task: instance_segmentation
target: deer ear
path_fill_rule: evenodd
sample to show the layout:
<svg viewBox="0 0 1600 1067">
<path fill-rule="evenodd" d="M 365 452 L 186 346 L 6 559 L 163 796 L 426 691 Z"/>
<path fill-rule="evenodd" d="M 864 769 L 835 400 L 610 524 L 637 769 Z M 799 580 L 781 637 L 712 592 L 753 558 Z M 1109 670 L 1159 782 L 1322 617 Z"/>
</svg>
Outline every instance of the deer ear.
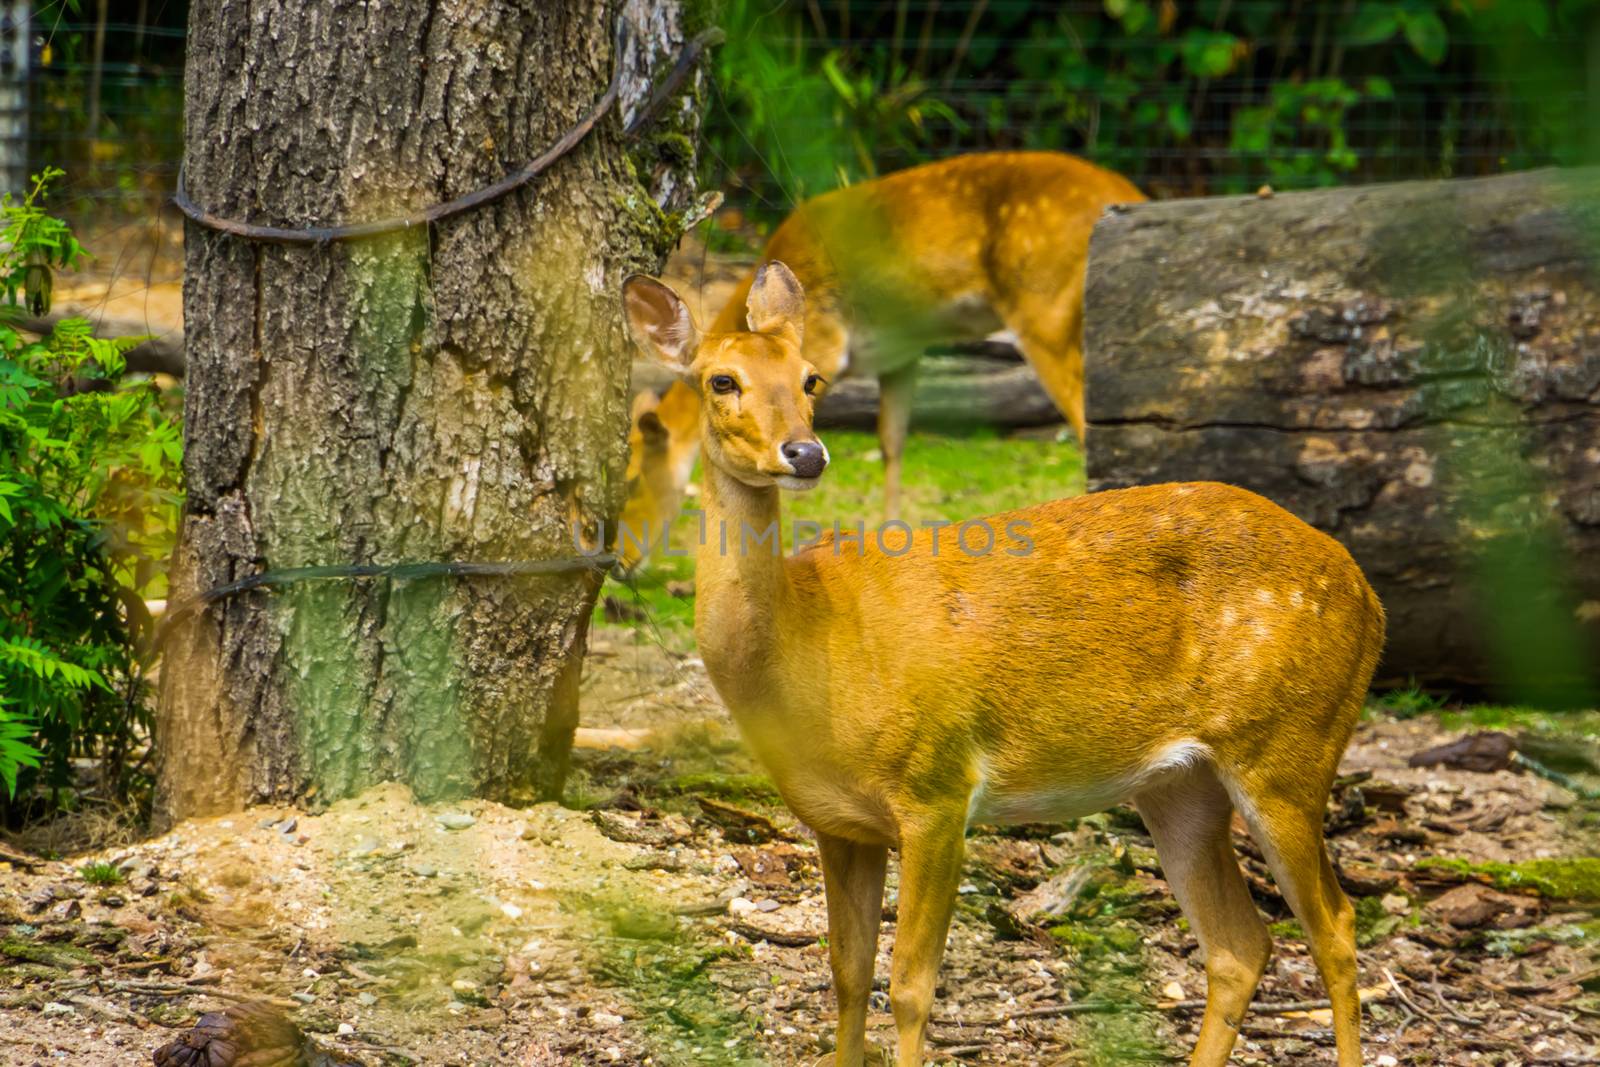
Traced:
<svg viewBox="0 0 1600 1067">
<path fill-rule="evenodd" d="M 792 271 L 779 260 L 765 262 L 757 271 L 746 300 L 747 320 L 753 332 L 792 335 L 791 339 L 797 346 L 801 342 L 804 322 L 805 300 L 803 287 Z"/>
<path fill-rule="evenodd" d="M 623 298 L 626 322 L 634 342 L 650 357 L 681 374 L 692 363 L 699 341 L 699 332 L 686 304 L 670 287 L 646 275 L 632 275 L 623 284 Z"/>
</svg>

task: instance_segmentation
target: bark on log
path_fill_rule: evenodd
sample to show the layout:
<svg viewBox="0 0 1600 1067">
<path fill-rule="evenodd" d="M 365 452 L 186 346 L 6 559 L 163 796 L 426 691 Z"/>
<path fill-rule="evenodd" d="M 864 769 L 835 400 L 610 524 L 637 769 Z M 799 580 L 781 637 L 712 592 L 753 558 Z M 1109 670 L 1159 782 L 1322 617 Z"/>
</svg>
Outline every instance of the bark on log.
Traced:
<svg viewBox="0 0 1600 1067">
<path fill-rule="evenodd" d="M 913 427 L 955 429 L 977 426 L 1011 429 L 1063 423 L 1063 417 L 1014 346 L 998 340 L 944 347 L 929 354 L 920 362 L 913 406 Z M 880 392 L 876 379 L 846 376 L 830 384 L 817 409 L 817 427 L 875 430 Z M 632 392 L 648 389 L 660 393 L 672 382 L 671 372 L 650 361 L 635 360 L 632 373 Z"/>
<path fill-rule="evenodd" d="M 951 429 L 976 426 L 1014 428 L 1059 423 L 1062 417 L 1028 364 L 967 357 L 928 357 L 919 362 L 912 411 L 912 426 Z M 880 389 L 875 379 L 847 377 L 830 384 L 817 410 L 816 422 L 819 427 L 843 427 L 867 430 L 876 429 Z"/>
<path fill-rule="evenodd" d="M 1089 489 L 1212 478 L 1260 491 L 1344 542 L 1364 568 L 1388 609 L 1391 633 L 1382 678 L 1502 689 L 1532 700 L 1585 699 L 1600 655 L 1600 285 L 1597 281 L 1600 172 L 1542 172 L 1469 181 L 1412 183 L 1286 195 L 1145 204 L 1103 220 L 1093 237 L 1086 300 Z"/>
<path fill-rule="evenodd" d="M 571 524 L 593 530 L 621 506 L 629 350 L 620 328 L 617 292 L 628 271 L 656 269 L 676 235 L 664 211 L 688 195 L 693 160 L 681 132 L 690 112 L 668 122 L 677 138 L 625 143 L 617 110 L 536 182 L 495 203 L 435 226 L 342 245 L 290 247 L 249 242 L 188 224 L 185 291 L 187 516 L 173 571 L 173 601 L 265 569 L 370 562 L 545 559 L 573 555 Z M 548 793 L 559 787 L 575 722 L 580 659 L 599 576 L 336 581 L 241 594 L 195 614 L 172 633 L 161 674 L 159 806 L 165 819 L 304 795 L 345 796 L 377 780 L 401 779 L 422 795 Z M 249 4 L 197 0 L 191 7 L 186 93 L 186 185 L 193 200 L 219 215 L 284 226 L 324 225 L 400 215 L 483 187 L 544 150 L 591 108 L 612 77 L 614 12 L 603 0 L 481 5 L 448 0 L 274 0 Z M 651 88 L 641 64 L 663 74 L 683 37 L 677 4 L 660 4 L 640 25 L 623 111 Z"/>
</svg>

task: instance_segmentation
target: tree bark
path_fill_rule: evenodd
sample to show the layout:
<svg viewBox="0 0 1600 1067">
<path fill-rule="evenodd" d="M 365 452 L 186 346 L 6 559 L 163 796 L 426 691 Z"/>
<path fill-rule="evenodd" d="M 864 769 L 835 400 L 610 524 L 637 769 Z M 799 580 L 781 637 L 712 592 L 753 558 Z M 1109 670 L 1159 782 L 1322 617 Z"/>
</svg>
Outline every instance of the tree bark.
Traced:
<svg viewBox="0 0 1600 1067">
<path fill-rule="evenodd" d="M 572 557 L 572 523 L 591 533 L 622 503 L 629 351 L 617 315 L 620 280 L 630 271 L 655 269 L 676 235 L 669 210 L 691 191 L 692 154 L 649 137 L 629 146 L 615 110 L 567 157 L 510 197 L 433 227 L 340 245 L 288 247 L 241 240 L 188 224 L 185 291 L 187 508 L 172 578 L 172 602 L 264 569 L 347 563 Z M 546 794 L 559 789 L 574 726 L 582 646 L 601 575 L 593 571 L 558 576 L 334 581 L 240 594 L 195 614 L 176 628 L 167 645 L 158 721 L 160 814 L 169 819 L 294 797 L 348 795 L 378 780 L 404 780 L 421 796 Z M 196 0 L 191 9 L 186 90 L 186 183 L 191 198 L 211 212 L 264 224 L 304 226 L 385 218 L 451 199 L 488 184 L 545 149 L 594 105 L 612 76 L 614 15 L 602 0 L 478 4 L 455 0 L 274 0 L 249 4 Z M 635 106 L 683 38 L 675 3 L 642 24 L 641 46 L 630 53 L 624 110 Z"/>
<path fill-rule="evenodd" d="M 1532 172 L 1475 181 L 1414 183 L 1285 195 L 1140 205 L 1101 222 L 1092 242 L 1086 309 L 1090 490 L 1175 480 L 1216 479 L 1258 490 L 1344 542 L 1380 592 L 1391 622 L 1383 678 L 1501 689 L 1527 700 L 1589 699 L 1600 648 L 1600 290 L 1596 281 L 1600 172 Z"/>
</svg>

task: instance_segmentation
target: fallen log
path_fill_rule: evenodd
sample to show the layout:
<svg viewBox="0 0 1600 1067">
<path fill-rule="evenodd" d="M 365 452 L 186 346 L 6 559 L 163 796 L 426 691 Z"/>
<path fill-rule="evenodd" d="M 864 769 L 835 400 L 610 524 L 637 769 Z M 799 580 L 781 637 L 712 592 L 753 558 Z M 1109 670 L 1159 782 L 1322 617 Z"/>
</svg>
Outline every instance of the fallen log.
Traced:
<svg viewBox="0 0 1600 1067">
<path fill-rule="evenodd" d="M 1594 234 L 1600 232 L 1600 171 L 1535 172 L 1468 181 L 1407 183 L 1291 194 L 1142 204 L 1103 219 L 1092 240 L 1086 299 L 1088 480 L 1091 491 L 1173 480 L 1216 479 L 1259 491 L 1344 542 L 1365 570 L 1389 611 L 1389 641 L 1380 679 L 1508 690 L 1521 700 L 1580 701 L 1594 693 L 1591 671 L 1600 660 L 1600 286 Z"/>
<path fill-rule="evenodd" d="M 919 364 L 912 418 L 913 427 L 952 430 L 978 426 L 1011 429 L 1060 423 L 1063 419 L 1031 369 L 1012 346 L 1002 341 L 983 341 L 970 344 L 945 346 L 932 350 Z M 876 429 L 879 391 L 876 379 L 845 376 L 830 383 L 817 409 L 816 424 L 820 428 Z M 653 362 L 635 361 L 630 392 L 649 389 L 659 393 L 671 384 L 672 374 Z"/>
</svg>

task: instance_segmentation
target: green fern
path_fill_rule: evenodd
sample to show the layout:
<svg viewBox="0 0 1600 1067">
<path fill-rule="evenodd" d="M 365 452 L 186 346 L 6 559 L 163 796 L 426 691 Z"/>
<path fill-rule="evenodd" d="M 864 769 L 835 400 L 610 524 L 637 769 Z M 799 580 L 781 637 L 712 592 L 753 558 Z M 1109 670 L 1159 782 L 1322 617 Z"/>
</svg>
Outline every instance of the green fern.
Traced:
<svg viewBox="0 0 1600 1067">
<path fill-rule="evenodd" d="M 36 768 L 40 766 L 41 752 L 30 743 L 34 733 L 34 725 L 24 717 L 14 714 L 7 710 L 5 698 L 0 697 L 0 780 L 5 784 L 8 798 L 15 796 L 19 772 L 23 767 Z"/>
<path fill-rule="evenodd" d="M 181 439 L 176 418 L 150 383 L 128 377 L 125 355 L 144 338 L 98 338 L 85 318 L 65 318 L 35 341 L 18 329 L 23 307 L 35 315 L 48 311 L 53 270 L 74 268 L 87 255 L 64 223 L 48 214 L 42 203 L 58 171 L 47 169 L 22 199 L 0 198 L 0 691 L 9 706 L 0 710 L 0 777 L 10 798 L 42 789 L 54 803 L 70 799 L 76 760 L 99 760 L 111 792 L 123 790 L 128 754 L 149 737 L 150 717 L 135 642 L 150 635 L 141 600 L 165 595 L 165 565 L 175 540 L 181 501 Z"/>
</svg>

